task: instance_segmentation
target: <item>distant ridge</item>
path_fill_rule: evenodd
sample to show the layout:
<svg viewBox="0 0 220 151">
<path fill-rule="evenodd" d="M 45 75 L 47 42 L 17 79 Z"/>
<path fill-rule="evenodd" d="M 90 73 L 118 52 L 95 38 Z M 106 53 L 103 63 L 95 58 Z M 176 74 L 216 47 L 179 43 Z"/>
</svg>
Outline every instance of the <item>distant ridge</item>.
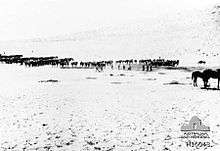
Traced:
<svg viewBox="0 0 220 151">
<path fill-rule="evenodd" d="M 18 52 L 22 54 L 31 56 L 36 55 L 44 56 L 45 55 L 68 56 L 81 59 L 89 58 L 92 59 L 101 58 L 105 59 L 110 58 L 156 58 L 161 57 L 169 59 L 181 59 L 188 64 L 196 63 L 201 60 L 205 60 L 209 64 L 213 64 L 218 65 L 220 57 L 219 51 L 220 49 L 220 5 L 216 5 L 211 8 L 208 8 L 202 11 L 198 10 L 188 11 L 166 16 L 166 15 L 159 18 L 148 18 L 141 20 L 132 22 L 118 26 L 112 26 L 74 33 L 59 35 L 52 37 L 47 37 L 5 42 L 1 42 L 0 45 L 1 52 L 12 53 Z"/>
</svg>

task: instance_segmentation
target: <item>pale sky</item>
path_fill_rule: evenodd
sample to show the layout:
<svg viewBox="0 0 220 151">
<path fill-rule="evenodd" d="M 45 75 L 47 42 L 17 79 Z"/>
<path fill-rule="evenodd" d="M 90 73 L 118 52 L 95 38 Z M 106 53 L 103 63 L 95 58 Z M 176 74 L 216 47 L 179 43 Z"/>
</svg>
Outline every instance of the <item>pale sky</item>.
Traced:
<svg viewBox="0 0 220 151">
<path fill-rule="evenodd" d="M 166 14 L 172 15 L 173 13 L 186 11 L 196 9 L 204 9 L 210 7 L 218 2 L 218 0 L 0 0 L 0 40 L 6 40 L 25 39 L 37 37 L 47 37 L 83 31 L 108 26 L 114 26 L 131 21 L 146 19 L 150 17 L 158 18 Z"/>
</svg>

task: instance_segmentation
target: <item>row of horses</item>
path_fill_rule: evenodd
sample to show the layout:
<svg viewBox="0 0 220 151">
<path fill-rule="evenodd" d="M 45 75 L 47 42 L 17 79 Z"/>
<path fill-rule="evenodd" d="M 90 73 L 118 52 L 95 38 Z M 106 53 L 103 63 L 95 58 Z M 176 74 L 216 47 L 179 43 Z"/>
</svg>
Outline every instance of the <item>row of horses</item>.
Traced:
<svg viewBox="0 0 220 151">
<path fill-rule="evenodd" d="M 23 55 L 1 55 L 0 53 L 0 62 L 2 62 L 8 64 L 16 63 L 30 67 L 42 66 L 46 65 L 59 66 L 64 67 L 69 66 L 76 67 L 78 66 L 86 68 L 101 67 L 110 66 L 112 67 L 114 62 L 113 60 L 101 61 L 86 61 L 88 62 L 83 61 L 79 62 L 73 60 L 75 59 L 71 58 L 66 58 L 60 59 L 56 56 L 44 57 L 23 57 Z M 175 60 L 155 59 L 143 59 L 139 60 L 133 59 L 129 59 L 131 60 L 117 60 L 115 63 L 118 65 L 122 65 L 126 64 L 128 65 L 135 64 L 148 65 L 156 67 L 159 66 L 176 66 L 179 64 L 179 60 Z"/>
<path fill-rule="evenodd" d="M 202 79 L 204 84 L 204 88 L 207 88 L 209 86 L 208 83 L 208 82 L 210 78 L 217 79 L 218 81 L 217 87 L 219 90 L 220 78 L 220 69 L 213 70 L 211 69 L 205 69 L 205 70 L 201 72 L 202 71 L 196 71 L 192 72 L 192 74 L 193 86 L 197 86 L 197 79 L 200 78 Z"/>
<path fill-rule="evenodd" d="M 0 55 L 0 62 L 8 64 L 12 64 L 14 63 L 27 66 L 28 67 L 35 67 L 48 65 L 64 67 L 69 67 L 69 66 L 73 67 L 77 67 L 78 66 L 84 68 L 100 68 L 102 69 L 107 66 L 113 65 L 113 61 L 112 60 L 104 61 L 86 61 L 88 62 L 82 61 L 80 62 L 76 61 L 75 62 L 73 58 L 64 58 L 60 59 L 56 56 L 44 57 L 23 57 L 23 55 L 8 55 L 10 56 L 4 55 Z"/>
<path fill-rule="evenodd" d="M 73 60 L 75 59 L 71 58 L 66 58 L 60 59 L 56 56 L 44 57 L 23 57 L 23 55 L 8 55 L 10 56 L 0 54 L 0 62 L 2 62 L 8 64 L 16 63 L 30 67 L 41 66 L 47 65 L 58 66 L 62 67 L 69 66 L 75 67 L 79 65 L 80 67 L 87 68 L 96 68 L 97 71 L 101 71 L 107 66 L 111 66 L 112 69 L 113 67 L 113 60 L 104 61 L 82 62 L 84 61 L 78 62 Z M 150 60 L 152 59 L 145 59 L 137 60 L 131 59 L 129 60 L 120 60 L 116 61 L 116 64 L 121 65 L 127 64 L 130 67 L 131 64 L 137 64 L 146 65 L 152 68 L 152 66 L 176 66 L 179 64 L 179 60 L 174 60 L 156 59 Z M 220 76 L 220 69 L 214 70 L 210 69 L 206 69 L 203 71 L 194 71 L 192 74 L 193 85 L 197 87 L 197 79 L 200 78 L 202 79 L 204 83 L 204 87 L 207 88 L 208 86 L 208 82 L 210 78 L 218 79 L 218 88 L 219 90 Z"/>
<path fill-rule="evenodd" d="M 157 59 L 145 59 L 137 60 L 132 59 L 128 60 L 119 60 L 115 62 L 118 64 L 138 64 L 136 63 L 150 65 L 157 67 L 158 66 L 170 66 L 174 67 L 179 65 L 179 60 L 173 60 Z"/>
<path fill-rule="evenodd" d="M 107 61 L 94 61 L 90 62 L 92 61 L 85 62 L 81 61 L 82 62 L 79 62 L 80 67 L 87 67 L 87 68 L 99 66 L 112 66 L 113 65 L 113 61 L 111 60 Z"/>
<path fill-rule="evenodd" d="M 57 65 L 63 66 L 69 64 L 69 62 L 73 61 L 73 58 L 66 58 L 60 59 L 56 56 L 44 57 L 23 57 L 23 55 L 8 55 L 10 56 L 4 55 L 0 55 L 0 62 L 8 64 L 12 64 L 14 63 L 27 66 L 30 67 L 42 66 L 46 65 L 59 66 Z"/>
</svg>

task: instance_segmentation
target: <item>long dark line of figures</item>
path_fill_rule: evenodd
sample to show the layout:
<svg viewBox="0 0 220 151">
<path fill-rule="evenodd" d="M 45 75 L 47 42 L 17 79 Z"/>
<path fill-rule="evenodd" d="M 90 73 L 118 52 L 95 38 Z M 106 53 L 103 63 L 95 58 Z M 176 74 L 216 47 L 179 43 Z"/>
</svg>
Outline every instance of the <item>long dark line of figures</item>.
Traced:
<svg viewBox="0 0 220 151">
<path fill-rule="evenodd" d="M 65 58 L 59 59 L 58 56 L 42 57 L 23 57 L 23 55 L 1 55 L 0 53 L 0 61 L 1 63 L 12 64 L 16 63 L 17 64 L 24 65 L 27 67 L 36 67 L 48 65 L 55 66 L 63 68 L 94 68 L 99 71 L 100 71 L 104 70 L 102 69 L 108 66 L 112 68 L 112 70 L 114 65 L 114 60 L 100 61 L 90 61 L 84 62 L 86 61 L 79 61 L 81 62 L 76 61 L 72 58 Z M 120 70 L 120 69 L 125 70 L 131 70 L 132 66 L 133 65 L 137 65 L 141 66 L 142 70 L 143 71 L 147 70 L 151 71 L 153 67 L 168 66 L 174 67 L 179 65 L 179 60 L 175 60 L 155 59 L 143 59 L 139 60 L 132 59 L 128 60 L 118 60 L 115 62 L 116 64 L 116 68 Z"/>
</svg>

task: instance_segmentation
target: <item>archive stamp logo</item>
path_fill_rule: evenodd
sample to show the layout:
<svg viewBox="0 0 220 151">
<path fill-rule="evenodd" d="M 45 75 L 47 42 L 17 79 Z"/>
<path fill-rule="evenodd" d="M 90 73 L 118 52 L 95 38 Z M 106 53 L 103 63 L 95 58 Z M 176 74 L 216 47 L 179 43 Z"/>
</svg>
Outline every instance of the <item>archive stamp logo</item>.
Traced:
<svg viewBox="0 0 220 151">
<path fill-rule="evenodd" d="M 189 122 L 190 123 L 185 124 L 181 126 L 181 132 L 183 132 L 183 135 L 181 137 L 186 144 L 187 147 L 195 148 L 198 149 L 212 147 L 209 134 L 210 130 L 210 127 L 203 124 L 201 118 L 200 120 L 197 116 L 193 116 Z"/>
</svg>

